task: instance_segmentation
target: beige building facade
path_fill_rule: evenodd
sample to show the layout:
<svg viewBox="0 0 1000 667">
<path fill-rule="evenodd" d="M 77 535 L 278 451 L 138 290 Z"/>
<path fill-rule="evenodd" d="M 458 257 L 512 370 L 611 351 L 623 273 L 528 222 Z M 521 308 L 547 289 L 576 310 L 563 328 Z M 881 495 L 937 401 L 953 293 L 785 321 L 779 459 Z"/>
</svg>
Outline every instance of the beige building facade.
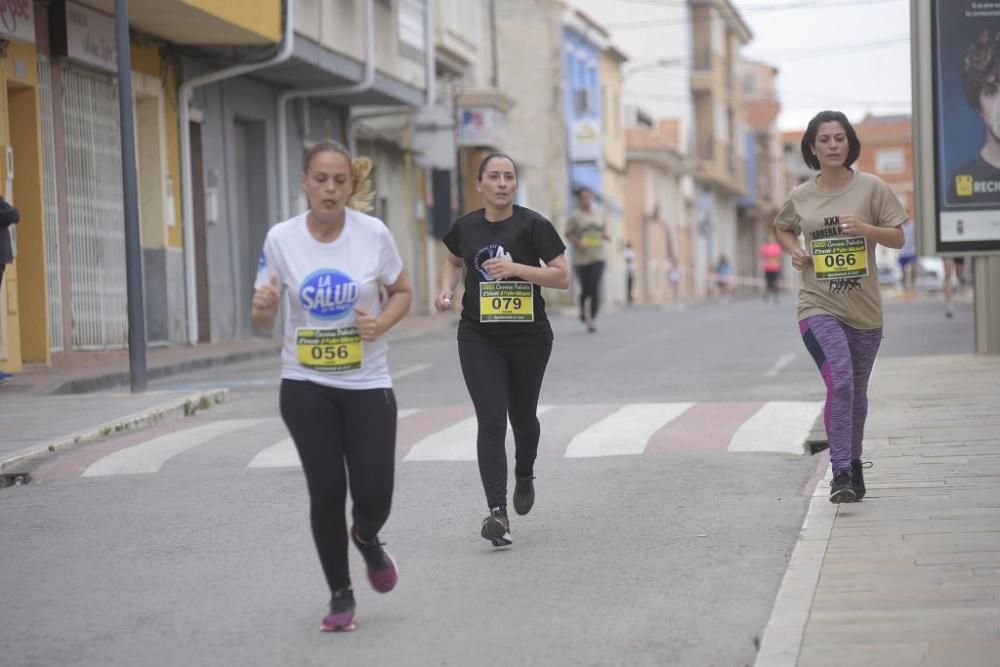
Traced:
<svg viewBox="0 0 1000 667">
<path fill-rule="evenodd" d="M 633 295 L 637 303 L 665 303 L 691 300 L 697 296 L 695 234 L 691 222 L 689 203 L 685 195 L 684 182 L 689 174 L 689 165 L 679 150 L 678 123 L 664 118 L 654 127 L 652 123 L 640 123 L 626 129 L 627 165 L 626 176 L 625 239 L 631 242 L 636 254 L 636 268 Z"/>
<path fill-rule="evenodd" d="M 737 251 L 738 199 L 746 194 L 746 176 L 743 101 L 741 81 L 742 64 L 739 50 L 753 38 L 750 29 L 730 0 L 688 0 L 691 7 L 692 52 L 691 88 L 694 111 L 694 145 L 691 153 L 695 168 L 695 221 L 698 239 L 696 255 L 696 284 L 700 294 L 714 282 L 713 274 L 717 262 L 725 255 L 732 267 Z"/>
</svg>

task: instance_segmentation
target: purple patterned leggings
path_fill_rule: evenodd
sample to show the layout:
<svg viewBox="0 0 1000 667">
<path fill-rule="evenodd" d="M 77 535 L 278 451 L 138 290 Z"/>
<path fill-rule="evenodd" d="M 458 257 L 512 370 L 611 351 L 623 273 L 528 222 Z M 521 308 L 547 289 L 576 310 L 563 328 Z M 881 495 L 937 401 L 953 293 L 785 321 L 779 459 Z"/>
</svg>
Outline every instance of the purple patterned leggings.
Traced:
<svg viewBox="0 0 1000 667">
<path fill-rule="evenodd" d="M 882 328 L 863 330 L 852 328 L 831 315 L 815 315 L 798 322 L 804 343 L 818 366 L 827 388 L 827 396 L 824 412 L 824 423 L 830 449 L 831 464 L 834 472 L 849 469 L 851 461 L 861 459 L 863 437 L 868 405 L 867 391 L 870 376 L 882 337 Z"/>
</svg>

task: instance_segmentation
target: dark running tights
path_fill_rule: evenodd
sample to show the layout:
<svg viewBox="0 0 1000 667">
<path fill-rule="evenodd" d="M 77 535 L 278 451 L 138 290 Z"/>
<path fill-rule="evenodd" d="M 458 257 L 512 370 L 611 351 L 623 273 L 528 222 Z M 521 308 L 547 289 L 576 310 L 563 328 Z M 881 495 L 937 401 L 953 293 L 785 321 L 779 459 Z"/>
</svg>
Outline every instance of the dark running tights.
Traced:
<svg viewBox="0 0 1000 667">
<path fill-rule="evenodd" d="M 280 395 L 280 411 L 297 449 L 304 469 L 310 498 L 312 531 L 323 570 L 331 591 L 349 586 L 348 539 L 345 510 L 348 481 L 353 502 L 352 517 L 360 537 L 366 541 L 375 537 L 389 516 L 393 487 L 397 409 L 393 389 L 347 390 L 321 386 L 310 381 L 282 380 Z"/>
<path fill-rule="evenodd" d="M 536 414 L 538 399 L 545 369 L 552 349 L 552 341 L 547 341 L 532 345 L 498 346 L 459 340 L 458 346 L 463 375 L 476 412 L 478 424 L 477 449 L 479 467 L 488 507 L 506 506 L 508 472 L 505 444 L 508 416 L 514 436 L 515 446 L 515 476 L 531 477 L 539 443 L 540 427 Z"/>
<path fill-rule="evenodd" d="M 575 266 L 580 288 L 579 304 L 581 316 L 586 314 L 586 302 L 590 301 L 590 319 L 596 319 L 600 301 L 600 284 L 605 264 L 602 260 L 588 264 Z"/>
</svg>

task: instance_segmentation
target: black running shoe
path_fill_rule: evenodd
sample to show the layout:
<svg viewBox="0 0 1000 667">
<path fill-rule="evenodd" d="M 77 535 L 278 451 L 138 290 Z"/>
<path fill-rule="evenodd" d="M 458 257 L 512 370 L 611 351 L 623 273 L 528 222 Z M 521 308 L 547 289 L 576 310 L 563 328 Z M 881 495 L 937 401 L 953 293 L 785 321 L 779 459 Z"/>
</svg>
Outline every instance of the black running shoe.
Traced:
<svg viewBox="0 0 1000 667">
<path fill-rule="evenodd" d="M 864 462 L 860 460 L 852 460 L 851 465 L 851 474 L 852 484 L 856 497 L 856 501 L 861 501 L 866 494 L 866 489 L 863 477 L 863 468 L 870 468 L 874 464 L 870 461 Z"/>
<path fill-rule="evenodd" d="M 535 493 L 533 483 L 534 477 L 516 477 L 516 481 L 513 496 L 513 504 L 515 511 L 518 515 L 525 515 L 529 513 L 533 506 L 535 498 Z"/>
<path fill-rule="evenodd" d="M 321 623 L 321 630 L 325 632 L 343 632 L 355 630 L 355 602 L 352 589 L 348 587 L 333 592 L 330 604 L 330 610 Z"/>
<path fill-rule="evenodd" d="M 490 515 L 485 518 L 482 523 L 481 536 L 490 541 L 496 547 L 506 546 L 512 544 L 510 532 L 508 516 L 504 507 L 496 507 L 491 510 Z"/>
<path fill-rule="evenodd" d="M 394 588 L 398 580 L 398 568 L 392 557 L 383 548 L 383 543 L 376 537 L 370 542 L 363 542 L 359 538 L 353 525 L 350 532 L 352 540 L 361 553 L 366 563 L 369 582 L 374 590 L 381 593 L 387 593 Z"/>
<path fill-rule="evenodd" d="M 847 470 L 842 470 L 834 474 L 831 484 L 830 502 L 837 504 L 854 502 L 857 498 L 852 484 L 851 473 Z"/>
</svg>

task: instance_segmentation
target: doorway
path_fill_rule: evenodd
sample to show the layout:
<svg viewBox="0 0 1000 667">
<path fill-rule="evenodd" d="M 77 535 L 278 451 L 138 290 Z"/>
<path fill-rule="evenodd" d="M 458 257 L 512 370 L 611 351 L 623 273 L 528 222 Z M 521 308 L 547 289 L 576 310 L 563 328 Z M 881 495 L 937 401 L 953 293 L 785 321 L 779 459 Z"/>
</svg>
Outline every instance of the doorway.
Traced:
<svg viewBox="0 0 1000 667">
<path fill-rule="evenodd" d="M 236 213 L 234 235 L 240 242 L 242 275 L 235 278 L 240 288 L 239 308 L 243 309 L 250 302 L 256 277 L 259 257 L 269 226 L 267 191 L 266 123 L 236 119 L 234 126 L 234 150 L 236 190 Z M 247 312 L 245 317 L 240 317 L 239 334 L 246 336 L 255 334 Z"/>
</svg>

